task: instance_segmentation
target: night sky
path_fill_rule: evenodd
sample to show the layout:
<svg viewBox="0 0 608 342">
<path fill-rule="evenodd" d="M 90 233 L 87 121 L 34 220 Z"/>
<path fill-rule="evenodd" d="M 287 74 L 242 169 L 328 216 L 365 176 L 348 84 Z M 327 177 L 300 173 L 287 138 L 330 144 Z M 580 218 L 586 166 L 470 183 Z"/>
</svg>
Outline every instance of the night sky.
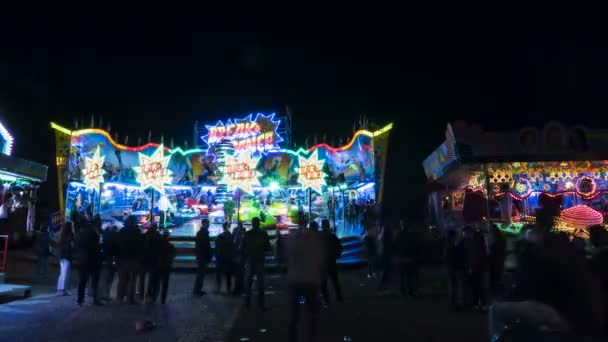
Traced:
<svg viewBox="0 0 608 342">
<path fill-rule="evenodd" d="M 411 5 L 407 8 L 378 14 L 366 11 L 356 15 L 340 11 L 317 18 L 298 10 L 282 13 L 216 16 L 208 20 L 209 11 L 202 9 L 166 14 L 163 8 L 153 8 L 163 15 L 149 15 L 147 8 L 71 8 L 51 16 L 2 18 L 0 25 L 0 118 L 16 136 L 15 155 L 50 165 L 49 181 L 42 190 L 43 203 L 55 206 L 54 140 L 49 121 L 71 126 L 77 117 L 89 124 L 92 113 L 124 138 L 127 134 L 131 145 L 152 130 L 153 139 L 174 137 L 176 144 L 192 139 L 192 121 L 206 122 L 258 112 L 282 112 L 287 105 L 293 110 L 293 132 L 300 143 L 308 136 L 351 137 L 353 122 L 363 114 L 379 124 L 396 123 L 392 132 L 387 180 L 391 185 L 386 197 L 389 214 L 401 209 L 410 216 L 419 216 L 424 205 L 422 160 L 443 141 L 446 122 L 460 119 L 479 123 L 486 129 L 518 129 L 526 125 L 540 126 L 549 120 L 608 128 L 604 118 L 608 101 L 608 49 L 606 35 L 589 26 L 595 22 L 578 16 L 571 8 L 529 7 L 514 14 L 490 2 L 474 5 L 450 4 Z"/>
</svg>

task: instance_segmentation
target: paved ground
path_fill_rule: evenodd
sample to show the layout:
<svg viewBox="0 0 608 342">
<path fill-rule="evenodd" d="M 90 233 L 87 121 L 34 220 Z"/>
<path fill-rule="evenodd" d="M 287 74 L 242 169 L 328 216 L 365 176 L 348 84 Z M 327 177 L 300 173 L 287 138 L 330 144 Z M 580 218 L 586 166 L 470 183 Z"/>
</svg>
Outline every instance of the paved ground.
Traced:
<svg viewBox="0 0 608 342">
<path fill-rule="evenodd" d="M 171 294 L 167 305 L 135 306 L 113 304 L 102 307 L 86 306 L 79 308 L 75 302 L 75 297 L 57 297 L 53 296 L 56 269 L 51 269 L 52 277 L 46 281 L 41 281 L 34 285 L 32 298 L 0 304 L 0 341 L 174 341 L 287 341 L 287 316 L 284 280 L 278 275 L 269 275 L 267 293 L 269 312 L 261 313 L 254 309 L 250 312 L 243 310 L 240 299 L 212 294 L 199 298 L 192 298 L 190 294 L 193 278 L 192 274 L 175 274 L 170 284 Z M 375 292 L 375 279 L 367 280 L 362 271 L 352 270 L 341 273 L 345 296 L 345 303 L 334 305 L 322 311 L 320 317 L 319 341 L 344 341 L 347 335 L 354 341 L 446 341 L 450 340 L 485 341 L 485 316 L 475 313 L 454 313 L 449 311 L 446 305 L 444 290 L 440 284 L 437 272 L 428 270 L 423 274 L 424 296 L 415 300 L 406 300 L 396 295 L 377 296 Z M 134 322 L 141 319 L 150 319 L 159 323 L 158 329 L 147 333 L 139 334 L 134 330 Z M 9 275 L 19 269 L 22 274 L 31 274 L 33 270 L 32 264 L 18 264 L 9 269 Z M 16 282 L 25 281 L 27 277 L 13 278 Z"/>
</svg>

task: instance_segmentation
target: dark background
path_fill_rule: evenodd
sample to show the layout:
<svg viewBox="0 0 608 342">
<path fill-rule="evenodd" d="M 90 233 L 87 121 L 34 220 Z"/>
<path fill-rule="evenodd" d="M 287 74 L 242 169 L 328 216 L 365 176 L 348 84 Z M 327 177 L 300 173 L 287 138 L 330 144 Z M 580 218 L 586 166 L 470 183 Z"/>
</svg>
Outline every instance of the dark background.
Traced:
<svg viewBox="0 0 608 342">
<path fill-rule="evenodd" d="M 176 144 L 192 139 L 192 121 L 207 122 L 258 112 L 282 112 L 287 105 L 293 109 L 293 132 L 300 143 L 308 136 L 351 137 L 353 123 L 362 114 L 381 125 L 394 121 L 387 174 L 387 213 L 422 217 L 425 178 L 420 162 L 443 141 L 446 123 L 458 119 L 481 123 L 485 129 L 519 129 L 526 125 L 541 126 L 550 120 L 608 128 L 605 122 L 608 50 L 604 28 L 593 26 L 604 21 L 599 9 L 562 7 L 555 3 L 506 8 L 488 1 L 480 3 L 412 3 L 401 9 L 339 8 L 245 9 L 239 14 L 202 7 L 183 9 L 177 13 L 158 6 L 71 6 L 35 9 L 42 14 L 23 16 L 8 12 L 0 21 L 0 118 L 16 138 L 15 155 L 49 165 L 49 181 L 43 186 L 42 201 L 46 206 L 56 207 L 56 182 L 53 133 L 48 124 L 51 120 L 69 127 L 80 117 L 89 126 L 91 115 L 100 116 L 133 145 L 151 129 L 154 139 L 174 137 Z"/>
</svg>

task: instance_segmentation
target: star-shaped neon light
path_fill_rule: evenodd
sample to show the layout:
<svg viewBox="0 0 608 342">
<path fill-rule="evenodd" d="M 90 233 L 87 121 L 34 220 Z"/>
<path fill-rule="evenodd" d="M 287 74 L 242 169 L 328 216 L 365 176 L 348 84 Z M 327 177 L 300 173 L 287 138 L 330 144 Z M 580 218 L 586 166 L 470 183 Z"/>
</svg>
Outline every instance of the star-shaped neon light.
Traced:
<svg viewBox="0 0 608 342">
<path fill-rule="evenodd" d="M 325 162 L 325 160 L 319 160 L 318 155 L 318 151 L 317 149 L 307 158 L 303 157 L 299 154 L 298 158 L 299 162 L 298 174 L 298 181 L 302 186 L 304 190 L 311 188 L 310 189 L 320 194 L 322 193 L 322 186 L 326 185 L 325 179 L 326 175 L 322 170 Z"/>
<path fill-rule="evenodd" d="M 92 158 L 85 157 L 85 166 L 82 172 L 83 176 L 83 180 L 87 188 L 92 188 L 99 191 L 100 184 L 104 182 L 104 175 L 106 172 L 103 168 L 103 164 L 105 160 L 105 156 L 100 156 L 100 148 L 98 145 Z"/>
<path fill-rule="evenodd" d="M 143 189 L 152 188 L 162 193 L 164 192 L 164 184 L 171 183 L 172 181 L 172 171 L 167 168 L 172 155 L 164 156 L 164 146 L 161 144 L 152 155 L 148 156 L 140 152 L 139 155 L 139 166 L 133 167 L 137 175 L 136 181 L 138 182 Z"/>
<path fill-rule="evenodd" d="M 258 178 L 257 166 L 261 157 L 259 156 L 255 157 L 248 151 L 243 151 L 235 156 L 231 156 L 227 155 L 225 158 L 225 164 L 222 182 L 227 185 L 229 191 L 235 190 L 237 188 L 249 194 L 253 194 L 253 186 L 261 186 L 260 182 Z"/>
</svg>

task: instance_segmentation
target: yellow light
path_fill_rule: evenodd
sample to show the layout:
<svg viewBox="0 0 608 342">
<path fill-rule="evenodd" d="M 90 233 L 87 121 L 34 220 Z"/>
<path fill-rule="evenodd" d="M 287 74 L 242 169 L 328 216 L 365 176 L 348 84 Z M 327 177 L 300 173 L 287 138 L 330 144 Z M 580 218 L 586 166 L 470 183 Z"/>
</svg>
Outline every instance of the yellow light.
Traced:
<svg viewBox="0 0 608 342">
<path fill-rule="evenodd" d="M 566 182 L 565 187 L 567 189 L 571 189 L 573 187 L 573 183 L 571 181 L 567 181 L 569 182 Z"/>
<path fill-rule="evenodd" d="M 73 132 L 68 129 L 56 124 L 53 122 L 51 122 L 51 128 L 55 129 L 55 130 L 59 131 L 68 135 L 71 135 L 72 133 Z"/>
<path fill-rule="evenodd" d="M 384 127 L 374 132 L 373 134 L 374 138 L 376 136 L 378 136 L 388 131 L 393 128 L 393 123 L 390 123 Z"/>
</svg>

